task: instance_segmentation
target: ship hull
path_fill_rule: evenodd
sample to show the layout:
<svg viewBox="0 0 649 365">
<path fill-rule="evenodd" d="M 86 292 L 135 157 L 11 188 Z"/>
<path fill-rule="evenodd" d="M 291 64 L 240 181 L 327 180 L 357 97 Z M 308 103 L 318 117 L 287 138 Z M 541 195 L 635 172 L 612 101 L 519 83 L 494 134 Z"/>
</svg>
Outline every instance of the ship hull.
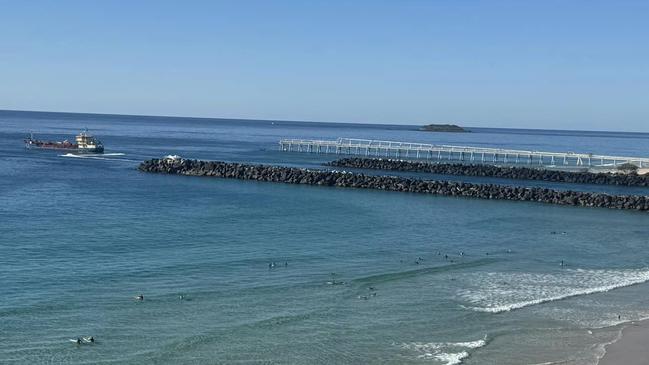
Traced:
<svg viewBox="0 0 649 365">
<path fill-rule="evenodd" d="M 53 146 L 49 145 L 41 146 L 34 144 L 26 143 L 26 148 L 30 149 L 41 150 L 51 150 L 64 151 L 78 153 L 104 153 L 104 147 L 88 148 L 69 147 L 61 146 Z"/>
</svg>

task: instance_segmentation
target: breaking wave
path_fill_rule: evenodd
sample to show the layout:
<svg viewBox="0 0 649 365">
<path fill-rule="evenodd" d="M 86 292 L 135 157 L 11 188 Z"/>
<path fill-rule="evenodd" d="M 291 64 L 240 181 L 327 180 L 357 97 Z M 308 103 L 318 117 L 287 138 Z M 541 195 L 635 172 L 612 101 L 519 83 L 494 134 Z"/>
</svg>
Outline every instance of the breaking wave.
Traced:
<svg viewBox="0 0 649 365">
<path fill-rule="evenodd" d="M 473 350 L 484 346 L 488 343 L 486 336 L 481 340 L 466 342 L 445 342 L 437 343 L 433 342 L 429 343 L 415 342 L 401 344 L 401 349 L 410 350 L 418 353 L 417 358 L 427 360 L 433 360 L 441 363 L 445 365 L 457 365 L 459 364 L 470 355 L 469 350 Z"/>
<path fill-rule="evenodd" d="M 578 296 L 604 292 L 619 288 L 643 283 L 649 281 L 649 270 L 567 270 L 554 274 L 508 273 L 472 273 L 467 288 L 458 291 L 458 297 L 470 303 L 469 308 L 476 311 L 494 313 L 506 312 L 543 303 L 555 301 Z"/>
</svg>

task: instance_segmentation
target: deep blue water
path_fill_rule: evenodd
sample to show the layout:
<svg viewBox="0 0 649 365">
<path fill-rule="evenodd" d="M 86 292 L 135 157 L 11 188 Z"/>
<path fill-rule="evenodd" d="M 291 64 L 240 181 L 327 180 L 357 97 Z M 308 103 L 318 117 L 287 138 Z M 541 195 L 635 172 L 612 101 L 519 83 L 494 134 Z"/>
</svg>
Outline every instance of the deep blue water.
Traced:
<svg viewBox="0 0 649 365">
<path fill-rule="evenodd" d="M 243 363 L 347 364 L 368 363 L 403 364 L 530 364 L 565 360 L 573 364 L 594 364 L 603 344 L 617 335 L 616 322 L 648 317 L 649 217 L 646 213 L 556 206 L 521 202 L 487 201 L 387 192 L 143 174 L 135 170 L 140 160 L 172 154 L 195 158 L 314 167 L 336 156 L 278 152 L 277 141 L 283 137 L 332 139 L 345 137 L 641 156 L 649 156 L 649 135 L 629 133 L 480 129 L 467 134 L 425 133 L 412 126 L 384 126 L 75 114 L 0 112 L 0 363 L 182 363 L 186 364 Z M 29 130 L 44 138 L 68 139 L 86 126 L 106 144 L 106 155 L 83 158 L 59 152 L 24 150 L 21 140 Z M 524 182 L 531 185 L 649 195 L 649 189 Z M 97 343 L 77 346 L 68 339 L 93 335 Z M 142 303 L 132 298 L 143 293 Z M 469 178 L 478 182 L 494 180 Z"/>
</svg>

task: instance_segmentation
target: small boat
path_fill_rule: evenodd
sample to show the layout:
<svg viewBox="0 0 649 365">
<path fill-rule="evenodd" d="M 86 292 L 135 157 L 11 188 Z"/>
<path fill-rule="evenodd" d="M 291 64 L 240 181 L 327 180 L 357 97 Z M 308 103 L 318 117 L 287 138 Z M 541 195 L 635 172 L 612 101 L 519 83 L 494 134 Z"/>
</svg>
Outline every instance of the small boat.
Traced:
<svg viewBox="0 0 649 365">
<path fill-rule="evenodd" d="M 67 140 L 61 141 L 44 141 L 35 139 L 32 134 L 24 140 L 26 148 L 31 149 L 46 149 L 63 150 L 81 153 L 104 153 L 104 147 L 101 142 L 85 130 L 84 130 L 75 137 L 75 144 Z"/>
</svg>

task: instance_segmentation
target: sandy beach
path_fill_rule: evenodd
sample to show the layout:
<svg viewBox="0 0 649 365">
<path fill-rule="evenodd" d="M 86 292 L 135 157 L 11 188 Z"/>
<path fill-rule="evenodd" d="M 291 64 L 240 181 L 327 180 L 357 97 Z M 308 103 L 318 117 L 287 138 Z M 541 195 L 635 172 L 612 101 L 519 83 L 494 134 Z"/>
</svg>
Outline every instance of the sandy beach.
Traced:
<svg viewBox="0 0 649 365">
<path fill-rule="evenodd" d="M 622 336 L 618 341 L 611 344 L 606 347 L 606 352 L 598 364 L 603 365 L 649 365 L 649 320 L 634 322 L 630 324 L 622 330 Z"/>
</svg>

